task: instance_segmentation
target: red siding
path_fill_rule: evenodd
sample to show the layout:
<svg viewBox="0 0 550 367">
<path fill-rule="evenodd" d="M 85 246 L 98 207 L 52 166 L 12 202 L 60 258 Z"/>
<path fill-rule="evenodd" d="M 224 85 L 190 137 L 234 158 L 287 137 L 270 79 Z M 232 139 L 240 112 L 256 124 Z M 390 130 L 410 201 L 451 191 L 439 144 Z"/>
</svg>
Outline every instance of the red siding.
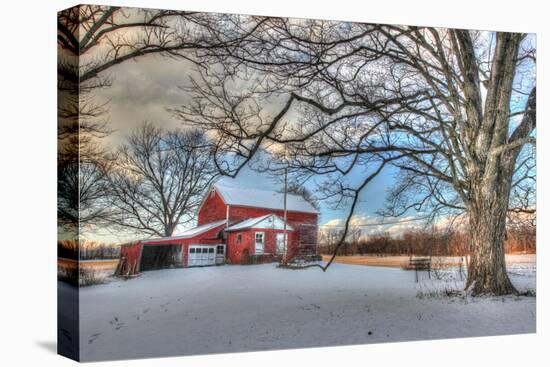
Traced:
<svg viewBox="0 0 550 367">
<path fill-rule="evenodd" d="M 139 272 L 139 262 L 141 254 L 142 245 L 140 241 L 128 244 L 121 245 L 120 256 L 120 275 L 131 275 L 135 274 Z"/>
<path fill-rule="evenodd" d="M 198 226 L 212 222 L 226 219 L 226 205 L 221 197 L 218 192 L 215 192 L 213 196 L 209 193 L 198 213 Z"/>
<path fill-rule="evenodd" d="M 256 208 L 240 206 L 230 206 L 229 214 L 229 218 L 230 222 L 233 222 L 249 218 L 257 217 L 273 213 L 282 218 L 284 217 L 284 210 L 279 210 L 263 208 Z M 287 211 L 287 217 L 288 221 L 292 226 L 292 222 L 297 223 L 302 223 L 317 224 L 317 213 L 311 213 L 297 212 Z"/>
<path fill-rule="evenodd" d="M 304 224 L 315 226 L 314 231 L 317 232 L 317 225 L 318 215 L 315 213 L 311 213 L 288 211 L 287 216 L 288 223 L 295 230 L 292 236 L 289 236 L 289 243 L 287 255 L 290 257 L 297 253 L 300 243 L 300 226 Z M 227 206 L 216 190 L 213 195 L 209 193 L 198 213 L 198 225 L 202 225 L 214 221 L 226 219 L 227 211 Z M 265 208 L 246 207 L 246 206 L 231 205 L 229 208 L 229 222 L 234 223 L 245 219 L 257 217 L 269 214 L 275 214 L 281 218 L 284 218 L 284 211 L 280 210 Z M 229 235 L 227 242 L 227 257 L 229 262 L 236 263 L 240 263 L 244 247 L 240 248 L 230 241 L 236 240 L 236 236 Z M 246 241 L 247 246 L 252 246 L 249 249 L 249 254 L 253 254 L 254 246 L 254 238 L 248 238 L 247 236 L 253 236 L 253 234 L 247 234 L 243 233 L 243 242 Z"/>
<path fill-rule="evenodd" d="M 227 250 L 226 248 L 227 255 L 226 259 L 228 263 L 233 264 L 240 264 L 242 260 L 243 253 L 246 249 L 250 255 L 254 254 L 254 249 L 253 245 L 254 237 L 253 239 L 254 234 L 248 230 L 243 232 L 231 232 L 227 234 Z M 242 240 L 240 244 L 237 244 L 237 234 L 241 234 Z"/>
<path fill-rule="evenodd" d="M 219 226 L 205 232 L 194 237 L 183 239 L 162 239 L 151 241 L 144 241 L 143 243 L 147 245 L 166 244 L 179 244 L 183 247 L 182 249 L 183 255 L 182 262 L 182 266 L 187 266 L 188 263 L 189 245 L 198 244 L 217 244 L 224 243 L 224 240 L 222 238 L 218 238 L 221 230 L 223 229 L 224 225 Z"/>
<path fill-rule="evenodd" d="M 251 228 L 243 231 L 233 232 L 229 232 L 227 236 L 227 262 L 234 264 L 240 264 L 243 260 L 243 254 L 247 249 L 249 255 L 255 255 L 255 232 L 264 232 L 264 250 L 263 254 L 269 254 L 276 255 L 276 237 L 277 233 L 283 233 L 283 230 L 277 230 L 260 228 L 260 229 Z M 288 232 L 288 243 L 287 258 L 290 258 L 295 251 L 295 247 L 294 232 L 290 231 Z M 242 237 L 241 243 L 237 245 L 237 237 L 240 233 Z"/>
<path fill-rule="evenodd" d="M 255 231 L 261 231 L 265 233 L 264 253 L 275 254 L 276 246 L 276 234 L 284 232 L 282 230 L 264 229 L 250 229 L 240 232 L 231 232 L 227 234 L 227 240 L 217 237 L 224 224 L 192 238 L 182 239 L 164 239 L 138 242 L 122 246 L 121 251 L 121 258 L 125 258 L 125 266 L 135 272 L 139 272 L 139 265 L 142 247 L 144 245 L 170 244 L 181 245 L 183 254 L 182 266 L 188 266 L 188 249 L 190 244 L 210 244 L 227 243 L 226 256 L 229 263 L 237 264 L 241 263 L 244 250 L 247 249 L 249 254 L 253 255 L 255 251 Z M 288 224 L 295 230 L 287 232 L 289 241 L 287 252 L 287 258 L 291 258 L 298 250 L 300 246 L 300 225 L 306 224 L 315 226 L 316 233 L 318 215 L 314 213 L 287 211 Z M 212 196 L 210 191 L 198 213 L 198 226 L 217 221 L 226 219 L 227 206 L 216 190 Z M 245 219 L 257 217 L 269 214 L 274 214 L 284 219 L 284 211 L 265 208 L 259 208 L 240 206 L 229 206 L 229 222 L 234 223 Z M 236 244 L 237 233 L 242 233 L 242 241 L 240 245 Z"/>
<path fill-rule="evenodd" d="M 221 225 L 210 230 L 191 238 L 181 239 L 162 239 L 146 241 L 141 241 L 131 244 L 123 245 L 121 248 L 121 260 L 124 259 L 122 266 L 125 269 L 131 269 L 130 274 L 136 273 L 140 271 L 140 258 L 142 247 L 145 245 L 181 245 L 183 254 L 181 266 L 187 266 L 188 262 L 188 251 L 189 245 L 196 244 L 217 244 L 224 243 L 224 239 L 218 238 L 219 233 L 222 229 L 224 225 Z"/>
<path fill-rule="evenodd" d="M 288 252 L 289 256 L 295 253 L 299 246 L 300 242 L 300 225 L 304 224 L 317 226 L 317 213 L 289 212 L 287 214 L 287 218 L 288 224 L 295 230 L 291 240 L 289 236 L 289 243 Z M 229 219 L 230 223 L 249 218 L 257 217 L 273 213 L 277 215 L 281 218 L 284 218 L 284 210 L 277 210 L 261 208 L 254 208 L 238 206 L 230 206 L 229 215 Z"/>
<path fill-rule="evenodd" d="M 227 207 L 223 200 L 217 191 L 215 191 L 213 196 L 209 193 L 198 213 L 198 226 L 215 221 L 226 219 L 226 215 Z M 284 211 L 280 210 L 264 208 L 247 207 L 243 206 L 231 205 L 229 211 L 229 218 L 230 224 L 240 220 L 261 216 L 273 213 L 282 218 L 284 217 Z M 297 224 L 304 223 L 316 225 L 317 223 L 317 213 L 311 213 L 287 211 L 287 216 L 290 226 L 293 223 Z"/>
</svg>

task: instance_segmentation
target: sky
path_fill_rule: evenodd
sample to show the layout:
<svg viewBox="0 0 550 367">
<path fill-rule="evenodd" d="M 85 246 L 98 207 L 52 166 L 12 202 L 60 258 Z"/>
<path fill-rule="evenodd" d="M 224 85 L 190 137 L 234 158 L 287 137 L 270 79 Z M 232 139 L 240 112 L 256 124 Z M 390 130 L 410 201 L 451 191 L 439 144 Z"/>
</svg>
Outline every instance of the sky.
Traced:
<svg viewBox="0 0 550 367">
<path fill-rule="evenodd" d="M 108 74 L 112 81 L 112 86 L 94 92 L 94 97 L 101 102 L 108 102 L 109 111 L 107 117 L 112 134 L 104 139 L 105 143 L 116 149 L 133 129 L 143 122 L 151 122 L 157 126 L 169 129 L 182 128 L 182 122 L 174 117 L 169 109 L 179 107 L 188 103 L 188 97 L 181 87 L 189 86 L 189 78 L 195 74 L 193 64 L 185 60 L 164 57 L 156 53 L 125 62 L 109 69 Z M 363 234 L 373 234 L 385 231 L 396 234 L 406 229 L 413 228 L 424 223 L 412 220 L 417 213 L 409 212 L 399 219 L 404 223 L 385 225 L 375 225 L 379 223 L 390 222 L 395 223 L 395 219 L 381 217 L 376 214 L 384 205 L 388 190 L 396 183 L 398 171 L 388 165 L 361 193 L 352 223 L 360 225 L 369 225 L 364 227 Z M 272 190 L 280 190 L 280 183 L 275 183 L 266 175 L 245 167 L 232 184 L 244 187 Z M 349 207 L 332 208 L 326 203 L 320 202 L 321 212 L 319 222 L 321 226 L 341 226 L 348 213 Z M 129 236 L 108 232 L 99 231 L 94 235 L 105 241 L 116 242 L 127 240 Z M 350 182 L 357 181 L 362 178 L 357 171 L 351 173 L 348 178 Z M 519 106 L 524 106 L 524 100 L 514 102 Z M 315 187 L 311 184 L 308 188 L 314 191 Z"/>
<path fill-rule="evenodd" d="M 171 59 L 157 55 L 149 55 L 113 67 L 108 74 L 112 77 L 112 86 L 95 92 L 95 97 L 102 101 L 108 101 L 109 111 L 107 117 L 112 133 L 104 139 L 104 143 L 114 148 L 124 142 L 126 136 L 141 123 L 147 121 L 165 129 L 183 128 L 181 121 L 176 119 L 167 109 L 177 107 L 186 103 L 186 96 L 180 87 L 188 84 L 189 78 L 193 73 L 193 66 L 187 61 Z M 384 204 L 387 189 L 394 184 L 396 169 L 387 168 L 365 188 L 360 197 L 354 220 L 355 224 L 379 223 L 385 220 L 375 214 Z M 239 174 L 232 184 L 241 186 L 267 190 L 281 190 L 280 183 L 275 183 L 266 175 L 245 167 Z M 321 201 L 319 224 L 324 225 L 341 226 L 349 210 L 349 206 L 335 209 Z M 108 242 L 118 242 L 128 240 L 128 236 L 119 233 L 96 231 L 93 237 Z M 364 229 L 364 233 L 372 233 L 404 227 L 393 225 L 391 226 L 372 226 Z M 416 224 L 407 222 L 407 228 Z M 314 184 L 307 188 L 314 190 Z"/>
</svg>

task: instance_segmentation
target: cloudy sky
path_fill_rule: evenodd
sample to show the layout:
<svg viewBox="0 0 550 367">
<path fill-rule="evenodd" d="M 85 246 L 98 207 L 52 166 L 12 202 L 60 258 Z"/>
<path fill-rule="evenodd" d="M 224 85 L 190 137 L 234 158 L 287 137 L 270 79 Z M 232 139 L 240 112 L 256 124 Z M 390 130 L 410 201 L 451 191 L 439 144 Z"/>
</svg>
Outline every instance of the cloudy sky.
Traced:
<svg viewBox="0 0 550 367">
<path fill-rule="evenodd" d="M 189 62 L 182 60 L 176 60 L 158 55 L 147 55 L 147 56 L 120 64 L 112 68 L 109 73 L 113 79 L 112 86 L 95 93 L 98 98 L 109 101 L 109 117 L 110 127 L 115 131 L 109 138 L 113 144 L 120 144 L 134 127 L 143 122 L 147 121 L 169 129 L 181 127 L 181 121 L 176 120 L 165 108 L 176 107 L 185 104 L 185 93 L 179 88 L 188 84 L 190 74 L 192 74 L 192 66 Z"/>
<path fill-rule="evenodd" d="M 167 129 L 183 128 L 182 122 L 174 117 L 169 110 L 187 105 L 191 99 L 182 87 L 189 87 L 191 77 L 199 75 L 196 70 L 197 66 L 186 60 L 171 58 L 157 54 L 152 54 L 127 61 L 111 68 L 107 72 L 112 82 L 111 86 L 94 92 L 99 101 L 108 103 L 109 109 L 108 120 L 113 133 L 104 141 L 114 149 L 123 143 L 132 130 L 145 121 Z M 418 219 L 426 214 L 409 212 L 399 219 L 383 218 L 376 214 L 384 205 L 388 190 L 396 184 L 399 172 L 390 166 L 386 166 L 385 170 L 374 179 L 361 193 L 352 224 L 364 227 L 363 234 L 372 234 L 384 231 L 397 234 L 404 230 L 423 225 Z M 281 183 L 274 183 L 265 175 L 248 168 L 241 171 L 232 184 L 244 187 L 279 190 Z M 321 202 L 320 225 L 325 226 L 342 226 L 350 207 L 331 208 L 327 203 Z M 347 181 L 351 183 L 361 181 L 368 167 L 360 166 L 347 176 Z M 267 103 L 263 103 L 262 112 L 267 114 L 279 110 L 278 101 L 269 99 Z M 491 44 L 492 40 L 492 32 L 481 33 L 481 41 Z M 526 96 L 520 95 L 512 107 L 523 108 Z M 120 241 L 122 236 L 116 234 L 107 234 L 109 240 Z M 297 117 L 292 109 L 285 116 L 290 122 Z M 100 48 L 85 56 L 92 62 L 95 56 L 93 52 L 103 52 Z M 308 181 L 309 188 L 314 191 L 316 181 Z M 183 28 L 193 34 L 193 27 L 187 28 L 188 23 L 182 24 Z M 129 17 L 140 16 L 129 11 Z M 534 73 L 534 69 L 528 67 L 526 71 Z M 534 79 L 534 75 L 527 75 L 527 79 Z M 534 35 L 528 39 L 534 43 Z"/>
<path fill-rule="evenodd" d="M 100 100 L 109 101 L 109 123 L 113 133 L 104 141 L 114 148 L 123 143 L 125 138 L 136 126 L 145 121 L 154 123 L 165 128 L 175 128 L 182 127 L 182 123 L 166 110 L 186 104 L 186 93 L 179 88 L 189 84 L 189 78 L 193 73 L 193 65 L 187 61 L 171 59 L 157 55 L 149 55 L 144 57 L 118 65 L 110 70 L 109 74 L 113 79 L 112 86 L 95 93 Z M 418 222 L 412 222 L 383 226 L 372 225 L 384 221 L 374 213 L 383 206 L 387 188 L 392 185 L 397 172 L 389 167 L 365 189 L 361 196 L 354 220 L 354 224 L 368 224 L 363 233 L 375 233 L 381 231 L 397 232 L 402 229 L 416 226 Z M 248 187 L 277 190 L 280 186 L 267 176 L 246 168 L 239 175 L 232 184 Z M 341 226 L 349 208 L 333 209 L 325 203 L 321 203 L 320 225 Z M 127 240 L 127 236 L 115 233 L 97 233 L 104 241 L 117 241 Z"/>
<path fill-rule="evenodd" d="M 109 126 L 113 133 L 104 139 L 104 143 L 115 149 L 122 144 L 133 129 L 145 121 L 167 129 L 183 128 L 181 121 L 175 118 L 169 110 L 187 105 L 190 97 L 182 88 L 190 86 L 190 78 L 197 75 L 194 64 L 186 60 L 171 58 L 157 54 L 151 54 L 124 62 L 111 68 L 105 73 L 113 82 L 109 87 L 92 92 L 98 103 L 107 102 L 109 110 L 108 115 Z M 361 193 L 352 223 L 364 228 L 363 234 L 372 234 L 382 232 L 397 234 L 404 230 L 420 226 L 425 224 L 417 219 L 425 214 L 409 212 L 399 219 L 383 218 L 376 214 L 384 205 L 388 190 L 395 185 L 399 172 L 390 166 L 386 166 L 385 170 L 374 179 Z M 269 177 L 247 168 L 241 171 L 233 184 L 245 187 L 279 190 L 280 183 L 272 182 Z M 321 202 L 320 225 L 325 226 L 341 227 L 350 207 L 332 208 L 326 203 Z M 102 241 L 119 242 L 132 238 L 119 233 L 95 233 Z M 365 168 L 361 166 L 348 175 L 348 182 L 358 182 L 362 180 Z M 277 110 L 279 106 L 270 100 L 262 112 L 266 111 Z M 101 46 L 98 51 L 94 51 L 86 56 L 87 61 L 93 62 L 95 57 L 94 52 L 102 52 Z M 294 110 L 290 110 L 285 117 L 292 121 Z M 316 183 L 310 182 L 308 187 L 314 191 Z M 524 106 L 524 100 L 514 102 L 518 106 Z"/>
</svg>

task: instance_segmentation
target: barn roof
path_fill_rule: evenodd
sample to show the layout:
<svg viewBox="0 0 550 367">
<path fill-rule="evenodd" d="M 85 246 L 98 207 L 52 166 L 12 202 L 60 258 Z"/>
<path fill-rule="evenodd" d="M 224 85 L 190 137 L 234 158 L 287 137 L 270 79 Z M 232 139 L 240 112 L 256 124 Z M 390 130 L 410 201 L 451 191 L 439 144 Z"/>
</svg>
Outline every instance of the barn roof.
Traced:
<svg viewBox="0 0 550 367">
<path fill-rule="evenodd" d="M 214 187 L 221 196 L 225 203 L 229 205 L 234 205 L 281 210 L 284 210 L 284 194 L 282 193 L 257 189 L 235 187 L 224 185 L 220 183 L 215 183 Z M 311 204 L 298 195 L 287 194 L 287 210 L 297 212 L 313 213 L 318 214 L 318 210 Z"/>
<path fill-rule="evenodd" d="M 222 225 L 226 223 L 226 221 L 224 220 L 221 220 L 217 221 L 201 225 L 187 230 L 179 233 L 173 236 L 173 237 L 182 238 L 190 238 L 208 231 Z"/>
<path fill-rule="evenodd" d="M 192 238 L 196 236 L 220 226 L 224 225 L 226 222 L 225 220 L 221 220 L 209 223 L 189 229 L 169 237 L 158 238 L 146 240 L 145 242 L 170 241 L 168 240 L 185 239 Z"/>
<path fill-rule="evenodd" d="M 270 214 L 259 217 L 250 218 L 231 225 L 224 230 L 228 231 L 232 231 L 245 229 L 252 228 L 259 226 L 266 222 L 271 218 L 271 222 L 274 228 L 281 228 L 284 222 L 281 218 L 274 214 Z M 287 224 L 287 231 L 293 231 L 293 228 Z"/>
</svg>

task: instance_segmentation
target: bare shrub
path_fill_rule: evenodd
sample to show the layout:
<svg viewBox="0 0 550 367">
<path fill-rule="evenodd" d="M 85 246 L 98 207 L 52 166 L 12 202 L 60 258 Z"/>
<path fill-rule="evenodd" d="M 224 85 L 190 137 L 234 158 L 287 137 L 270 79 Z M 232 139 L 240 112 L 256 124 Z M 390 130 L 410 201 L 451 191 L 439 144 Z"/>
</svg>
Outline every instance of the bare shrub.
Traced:
<svg viewBox="0 0 550 367">
<path fill-rule="evenodd" d="M 448 267 L 443 258 L 439 257 L 434 257 L 436 258 L 432 258 L 431 265 L 431 270 L 433 275 L 436 280 L 442 280 L 449 277 L 449 271 Z"/>
<path fill-rule="evenodd" d="M 57 245 L 58 257 L 62 258 L 73 259 L 78 259 L 79 250 L 78 241 L 72 240 L 58 240 Z"/>
<path fill-rule="evenodd" d="M 58 276 L 58 280 L 69 284 L 75 286 L 77 286 L 79 277 L 78 276 L 78 267 L 75 266 L 75 267 L 58 264 L 58 270 L 57 274 Z"/>
<path fill-rule="evenodd" d="M 80 272 L 80 277 L 79 282 L 80 286 L 88 286 L 107 283 L 108 281 L 106 276 L 101 274 L 101 272 L 94 270 L 87 270 L 81 269 Z"/>
<path fill-rule="evenodd" d="M 457 297 L 464 298 L 465 294 L 463 291 L 455 289 L 451 287 L 444 287 L 439 289 L 423 290 L 418 290 L 416 296 L 417 298 L 422 299 L 439 299 L 444 298 Z"/>
</svg>

